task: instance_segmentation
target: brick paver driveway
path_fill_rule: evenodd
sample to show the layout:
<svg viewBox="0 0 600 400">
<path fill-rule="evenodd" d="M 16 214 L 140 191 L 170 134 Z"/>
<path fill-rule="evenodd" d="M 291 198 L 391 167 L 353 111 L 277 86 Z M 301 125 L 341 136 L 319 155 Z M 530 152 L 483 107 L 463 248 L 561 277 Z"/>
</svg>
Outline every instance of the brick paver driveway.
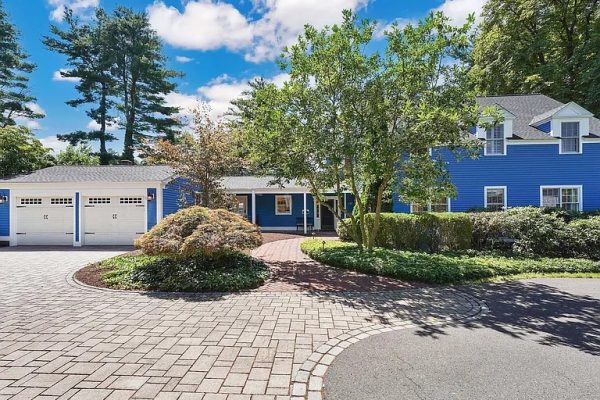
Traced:
<svg viewBox="0 0 600 400">
<path fill-rule="evenodd" d="M 478 301 L 454 289 L 410 289 L 376 292 L 251 292 L 238 294 L 174 295 L 151 293 L 129 293 L 85 288 L 72 282 L 70 277 L 77 268 L 87 263 L 117 254 L 119 250 L 73 249 L 0 249 L 0 399 L 8 398 L 113 399 L 144 398 L 173 399 L 289 399 L 294 393 L 302 397 L 321 398 L 317 380 L 307 385 L 292 381 L 305 382 L 307 373 L 315 364 L 330 347 L 324 342 L 337 343 L 336 337 L 345 338 L 374 326 L 397 327 L 410 321 L 431 322 L 476 315 L 482 306 Z"/>
</svg>

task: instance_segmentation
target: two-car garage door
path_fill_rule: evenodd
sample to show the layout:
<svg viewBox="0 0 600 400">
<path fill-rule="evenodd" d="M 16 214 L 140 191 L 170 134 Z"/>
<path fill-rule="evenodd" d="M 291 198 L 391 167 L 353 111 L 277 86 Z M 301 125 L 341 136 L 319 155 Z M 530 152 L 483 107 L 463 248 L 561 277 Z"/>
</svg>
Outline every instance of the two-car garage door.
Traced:
<svg viewBox="0 0 600 400">
<path fill-rule="evenodd" d="M 145 199 L 141 196 L 83 196 L 81 203 L 81 223 L 80 238 L 83 245 L 132 245 L 134 240 L 145 231 L 145 218 L 146 208 Z M 73 197 L 25 197 L 17 198 L 16 219 L 18 245 L 73 245 L 75 229 L 75 202 Z"/>
</svg>

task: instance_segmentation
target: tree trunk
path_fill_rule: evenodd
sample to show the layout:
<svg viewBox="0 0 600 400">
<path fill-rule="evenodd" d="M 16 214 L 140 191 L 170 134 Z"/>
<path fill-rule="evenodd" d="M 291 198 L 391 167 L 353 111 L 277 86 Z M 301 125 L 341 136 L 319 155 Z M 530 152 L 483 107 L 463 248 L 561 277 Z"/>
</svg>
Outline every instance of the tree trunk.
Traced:
<svg viewBox="0 0 600 400">
<path fill-rule="evenodd" d="M 101 165 L 108 165 L 109 161 L 108 153 L 106 147 L 106 110 L 107 94 L 106 83 L 102 83 L 100 109 L 101 124 L 99 141 L 100 143 L 100 161 Z"/>
</svg>

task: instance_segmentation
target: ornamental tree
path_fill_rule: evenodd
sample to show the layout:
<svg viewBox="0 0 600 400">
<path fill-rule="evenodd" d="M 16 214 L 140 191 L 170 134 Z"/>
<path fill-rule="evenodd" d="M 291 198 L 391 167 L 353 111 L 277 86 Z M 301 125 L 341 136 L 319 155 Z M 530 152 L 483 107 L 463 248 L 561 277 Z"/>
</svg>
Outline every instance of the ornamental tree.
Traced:
<svg viewBox="0 0 600 400">
<path fill-rule="evenodd" d="M 472 17 L 463 27 L 453 27 L 442 13 L 431 14 L 417 24 L 401 28 L 395 25 L 386 32 L 385 52 L 374 51 L 373 36 L 375 24 L 366 20 L 360 21 L 349 11 L 345 11 L 342 24 L 318 30 L 308 25 L 296 44 L 284 50 L 280 60 L 282 69 L 289 73 L 290 78 L 281 88 L 262 80 L 255 81 L 241 99 L 234 102 L 236 119 L 232 125 L 244 141 L 244 149 L 255 166 L 277 177 L 280 182 L 295 179 L 308 185 L 312 194 L 326 206 L 322 193 L 333 192 L 338 196 L 339 209 L 331 210 L 361 248 L 372 249 L 379 227 L 380 215 L 385 191 L 392 187 L 400 193 L 403 201 L 425 203 L 439 196 L 452 196 L 455 191 L 442 161 L 430 155 L 430 149 L 443 146 L 456 151 L 478 148 L 468 133 L 469 128 L 476 125 L 479 111 L 467 77 L 466 53 L 470 50 L 469 30 L 472 24 Z M 374 224 L 367 227 L 365 216 L 368 211 L 367 199 L 371 187 L 376 187 Z M 342 198 L 344 190 L 350 190 L 355 197 L 354 213 L 344 209 Z"/>
</svg>

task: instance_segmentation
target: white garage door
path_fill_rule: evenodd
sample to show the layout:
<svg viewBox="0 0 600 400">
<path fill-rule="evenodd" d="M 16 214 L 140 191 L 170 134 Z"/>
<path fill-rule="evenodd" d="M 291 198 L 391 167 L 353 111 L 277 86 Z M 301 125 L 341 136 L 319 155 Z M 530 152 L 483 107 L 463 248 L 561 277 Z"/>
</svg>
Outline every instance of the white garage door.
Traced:
<svg viewBox="0 0 600 400">
<path fill-rule="evenodd" d="M 146 211 L 143 196 L 107 196 L 105 197 L 96 196 L 92 197 L 85 197 L 83 204 L 83 245 L 132 245 L 134 240 L 145 232 L 145 215 Z"/>
<path fill-rule="evenodd" d="M 22 197 L 17 199 L 16 211 L 17 239 L 17 245 L 73 245 L 74 216 L 73 201 L 73 197 Z"/>
</svg>

